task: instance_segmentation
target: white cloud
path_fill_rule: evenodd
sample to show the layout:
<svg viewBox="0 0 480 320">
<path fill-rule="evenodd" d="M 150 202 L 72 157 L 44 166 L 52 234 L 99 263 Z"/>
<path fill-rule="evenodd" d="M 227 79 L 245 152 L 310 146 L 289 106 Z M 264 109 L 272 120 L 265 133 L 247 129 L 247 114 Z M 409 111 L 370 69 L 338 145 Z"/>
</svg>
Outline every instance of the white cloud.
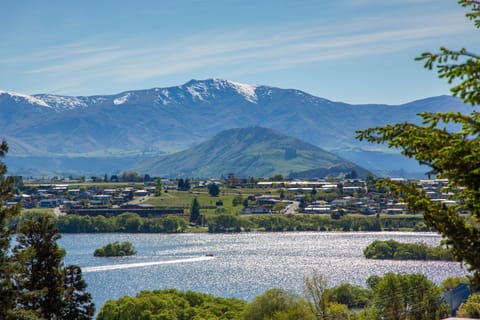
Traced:
<svg viewBox="0 0 480 320">
<path fill-rule="evenodd" d="M 436 41 L 440 37 L 447 38 L 467 32 L 472 28 L 457 16 L 446 14 L 429 15 L 413 14 L 407 17 L 389 16 L 369 16 L 355 18 L 349 21 L 339 21 L 335 24 L 322 24 L 322 21 L 294 25 L 290 24 L 283 27 L 253 28 L 229 32 L 224 30 L 216 32 L 202 33 L 173 41 L 159 41 L 155 36 L 140 38 L 131 38 L 112 40 L 100 36 L 90 39 L 47 48 L 30 54 L 18 55 L 14 57 L 2 57 L 0 65 L 11 63 L 23 65 L 23 75 L 30 77 L 44 77 L 53 80 L 56 88 L 71 88 L 77 90 L 88 85 L 94 79 L 101 79 L 119 83 L 135 82 L 151 78 L 171 75 L 179 73 L 190 73 L 203 68 L 232 68 L 239 66 L 238 72 L 249 72 L 283 69 L 297 65 L 349 58 L 355 56 L 390 53 Z M 375 0 L 350 0 L 351 3 L 375 2 Z"/>
</svg>

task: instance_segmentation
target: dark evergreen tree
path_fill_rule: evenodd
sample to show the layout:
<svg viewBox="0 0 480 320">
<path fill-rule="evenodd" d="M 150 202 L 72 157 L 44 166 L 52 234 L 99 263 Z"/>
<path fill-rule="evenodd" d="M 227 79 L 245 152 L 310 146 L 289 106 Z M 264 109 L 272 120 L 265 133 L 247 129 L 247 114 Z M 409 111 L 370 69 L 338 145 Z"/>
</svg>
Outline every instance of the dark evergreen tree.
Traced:
<svg viewBox="0 0 480 320">
<path fill-rule="evenodd" d="M 38 314 L 41 318 L 52 319 L 59 315 L 59 312 L 62 308 L 62 298 L 64 282 L 63 258 L 65 254 L 63 250 L 58 246 L 56 242 L 60 237 L 56 226 L 51 216 L 41 214 L 26 219 L 18 228 L 17 233 L 17 244 L 14 249 L 14 257 L 16 264 L 16 270 L 21 272 L 15 275 L 16 282 L 19 286 L 19 296 L 15 307 L 33 311 Z"/>
<path fill-rule="evenodd" d="M 183 179 L 184 178 L 181 178 L 177 180 L 177 190 L 182 191 L 183 191 L 185 187 L 185 183 Z"/>
<path fill-rule="evenodd" d="M 11 207 L 3 206 L 3 202 L 9 200 L 13 195 L 14 181 L 14 177 L 5 177 L 7 170 L 6 165 L 0 161 L 0 319 L 6 319 L 10 309 L 12 309 L 13 305 L 15 293 L 13 289 L 12 276 L 13 272 L 9 254 L 12 231 L 7 228 L 7 220 L 19 214 L 20 210 L 20 205 L 12 206 Z M 0 160 L 5 156 L 8 151 L 8 144 L 4 141 L 0 145 Z"/>
<path fill-rule="evenodd" d="M 85 292 L 86 285 L 82 278 L 80 268 L 75 266 L 64 269 L 63 260 L 66 252 L 58 246 L 57 240 L 61 238 L 52 215 L 36 214 L 25 219 L 17 228 L 17 244 L 13 250 L 14 281 L 16 285 L 16 296 L 14 310 L 15 315 L 21 314 L 21 319 L 91 319 L 94 312 L 94 307 L 89 294 Z M 18 319 L 18 315 L 12 318 Z"/>
<path fill-rule="evenodd" d="M 65 270 L 63 302 L 62 319 L 67 320 L 85 320 L 90 319 L 94 316 L 95 309 L 94 305 L 91 301 L 91 295 L 86 290 L 87 285 L 86 284 L 82 277 L 82 270 L 77 266 L 72 265 L 67 267 Z"/>
<path fill-rule="evenodd" d="M 211 196 L 215 197 L 219 195 L 220 191 L 220 190 L 219 186 L 214 183 L 208 185 L 208 191 Z"/>
<path fill-rule="evenodd" d="M 156 179 L 155 196 L 157 196 L 157 197 L 161 195 L 162 191 L 162 180 L 160 177 Z"/>
<path fill-rule="evenodd" d="M 191 187 L 191 185 L 189 179 L 185 179 L 184 185 L 184 189 L 182 190 L 186 191 L 189 191 Z"/>
<path fill-rule="evenodd" d="M 195 197 L 192 203 L 190 213 L 190 222 L 193 223 L 198 223 L 198 221 L 200 217 L 200 206 L 198 201 L 196 197 Z"/>
</svg>

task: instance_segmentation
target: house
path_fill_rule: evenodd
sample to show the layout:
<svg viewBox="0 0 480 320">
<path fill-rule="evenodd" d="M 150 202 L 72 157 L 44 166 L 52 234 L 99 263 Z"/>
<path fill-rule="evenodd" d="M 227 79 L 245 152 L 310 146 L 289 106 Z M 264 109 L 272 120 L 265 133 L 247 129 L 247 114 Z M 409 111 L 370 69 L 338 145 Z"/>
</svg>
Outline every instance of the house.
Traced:
<svg viewBox="0 0 480 320">
<path fill-rule="evenodd" d="M 449 290 L 443 292 L 441 296 L 442 300 L 448 303 L 451 308 L 453 317 L 456 313 L 456 312 L 462 303 L 464 303 L 468 298 L 471 293 L 470 289 L 467 283 L 460 283 L 456 288 Z M 453 318 L 448 318 L 451 319 Z M 459 318 L 454 318 L 457 319 Z"/>
<path fill-rule="evenodd" d="M 42 199 L 41 201 L 40 199 L 39 206 L 42 208 L 53 208 L 57 207 L 58 203 L 58 200 L 56 199 Z"/>
</svg>

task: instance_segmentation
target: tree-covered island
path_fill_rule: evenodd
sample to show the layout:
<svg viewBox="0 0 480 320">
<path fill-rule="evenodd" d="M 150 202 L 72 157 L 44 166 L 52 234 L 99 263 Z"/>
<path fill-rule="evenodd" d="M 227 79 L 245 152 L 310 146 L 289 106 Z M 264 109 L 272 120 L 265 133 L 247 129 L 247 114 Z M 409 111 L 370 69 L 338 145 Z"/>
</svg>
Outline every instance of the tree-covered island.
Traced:
<svg viewBox="0 0 480 320">
<path fill-rule="evenodd" d="M 100 248 L 95 249 L 94 254 L 94 256 L 99 257 L 119 257 L 135 255 L 136 251 L 132 243 L 128 242 L 114 242 L 106 245 Z"/>
</svg>

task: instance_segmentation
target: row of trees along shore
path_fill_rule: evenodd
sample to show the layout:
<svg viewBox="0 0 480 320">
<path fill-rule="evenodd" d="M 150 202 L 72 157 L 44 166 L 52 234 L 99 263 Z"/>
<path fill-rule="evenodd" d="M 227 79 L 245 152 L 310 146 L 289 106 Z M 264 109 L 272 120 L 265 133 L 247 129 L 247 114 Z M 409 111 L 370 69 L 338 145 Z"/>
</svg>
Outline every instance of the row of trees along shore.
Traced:
<svg viewBox="0 0 480 320">
<path fill-rule="evenodd" d="M 430 231 L 422 217 L 418 215 L 414 216 L 410 215 L 394 216 L 387 215 L 383 216 L 345 215 L 337 219 L 332 218 L 328 215 L 256 215 L 244 216 L 225 213 L 218 213 L 199 217 L 200 226 L 205 227 L 208 232 L 216 233 L 250 231 L 265 231 L 272 232 L 295 231 Z M 69 215 L 57 217 L 52 217 L 61 233 L 106 233 L 113 232 L 136 233 L 176 233 L 189 232 L 189 216 L 170 216 L 155 218 L 144 218 L 135 213 L 126 212 L 117 216 L 110 217 Z M 28 211 L 10 221 L 10 227 L 13 228 L 27 217 L 35 215 L 45 215 L 44 211 Z"/>
</svg>

